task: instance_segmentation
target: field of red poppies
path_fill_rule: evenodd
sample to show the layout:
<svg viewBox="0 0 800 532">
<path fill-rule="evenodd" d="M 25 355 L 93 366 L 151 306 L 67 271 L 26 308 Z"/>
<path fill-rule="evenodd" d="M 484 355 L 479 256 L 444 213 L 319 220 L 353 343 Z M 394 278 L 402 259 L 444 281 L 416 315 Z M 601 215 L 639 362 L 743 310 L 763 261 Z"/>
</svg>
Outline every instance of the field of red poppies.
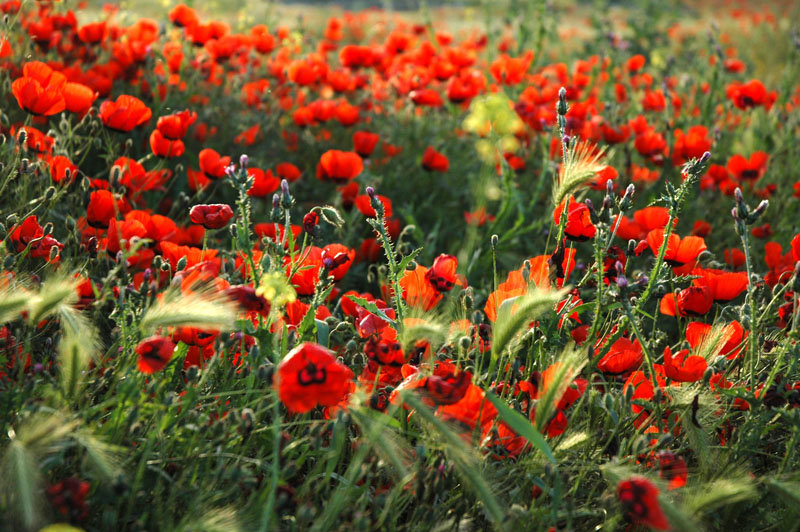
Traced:
<svg viewBox="0 0 800 532">
<path fill-rule="evenodd" d="M 295 17 L 212 11 L 172 4 L 155 14 L 48 0 L 5 0 L 0 36 L 0 531 L 475 530 L 797 530 L 800 514 L 800 255 L 800 7 L 794 2 L 590 3 L 494 2 L 403 12 L 293 6 Z"/>
</svg>

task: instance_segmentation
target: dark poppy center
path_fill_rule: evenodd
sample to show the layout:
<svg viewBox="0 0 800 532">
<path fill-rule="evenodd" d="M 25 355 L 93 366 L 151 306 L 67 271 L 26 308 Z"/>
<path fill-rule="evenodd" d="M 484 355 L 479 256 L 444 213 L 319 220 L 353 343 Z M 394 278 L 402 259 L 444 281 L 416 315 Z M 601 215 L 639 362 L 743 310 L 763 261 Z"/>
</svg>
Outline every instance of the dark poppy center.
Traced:
<svg viewBox="0 0 800 532">
<path fill-rule="evenodd" d="M 755 179 L 757 178 L 759 173 L 757 169 L 748 169 L 741 172 L 741 177 L 744 179 L 749 179 L 747 180 Z"/>
<path fill-rule="evenodd" d="M 327 377 L 327 373 L 326 368 L 318 368 L 313 362 L 309 362 L 298 374 L 298 381 L 300 385 L 305 386 L 316 384 L 321 384 L 325 382 Z"/>
</svg>

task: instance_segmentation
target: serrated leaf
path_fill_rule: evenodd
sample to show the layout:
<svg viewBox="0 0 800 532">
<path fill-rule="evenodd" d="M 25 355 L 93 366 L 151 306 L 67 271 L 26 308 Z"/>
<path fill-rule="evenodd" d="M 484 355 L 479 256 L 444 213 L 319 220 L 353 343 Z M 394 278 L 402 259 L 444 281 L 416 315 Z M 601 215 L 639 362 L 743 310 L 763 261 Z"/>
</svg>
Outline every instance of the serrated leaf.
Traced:
<svg viewBox="0 0 800 532">
<path fill-rule="evenodd" d="M 352 295 L 348 295 L 347 297 L 357 304 L 361 306 L 371 313 L 377 316 L 387 322 L 392 326 L 396 326 L 395 320 L 389 317 L 385 312 L 385 311 L 377 307 L 377 304 L 364 298 Z"/>
</svg>

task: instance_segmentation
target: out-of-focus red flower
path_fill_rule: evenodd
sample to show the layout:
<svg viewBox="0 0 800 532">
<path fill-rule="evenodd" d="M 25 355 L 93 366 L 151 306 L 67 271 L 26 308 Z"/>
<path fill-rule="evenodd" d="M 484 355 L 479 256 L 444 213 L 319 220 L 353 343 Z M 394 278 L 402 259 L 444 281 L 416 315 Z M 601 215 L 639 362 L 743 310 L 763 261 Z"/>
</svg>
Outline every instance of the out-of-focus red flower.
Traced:
<svg viewBox="0 0 800 532">
<path fill-rule="evenodd" d="M 380 138 L 378 134 L 366 131 L 356 131 L 353 135 L 353 143 L 355 152 L 362 157 L 365 158 L 369 157 L 373 152 Z"/>
<path fill-rule="evenodd" d="M 377 217 L 377 213 L 372 205 L 372 201 L 369 195 L 365 194 L 356 196 L 355 203 L 356 208 L 364 215 L 371 218 Z M 376 196 L 383 206 L 384 208 L 384 213 L 385 217 L 389 218 L 393 215 L 392 203 L 390 199 L 384 196 L 375 194 Z"/>
<path fill-rule="evenodd" d="M 138 356 L 138 367 L 141 372 L 147 374 L 152 374 L 162 370 L 170 360 L 175 348 L 174 342 L 169 337 L 153 336 L 140 342 L 137 346 L 135 350 Z"/>
<path fill-rule="evenodd" d="M 159 117 L 156 127 L 165 138 L 173 140 L 178 140 L 183 139 L 188 129 L 197 119 L 197 113 L 185 110 L 178 113 Z"/>
<path fill-rule="evenodd" d="M 446 172 L 449 168 L 449 161 L 447 157 L 434 149 L 432 146 L 428 146 L 423 154 L 422 163 L 423 168 L 429 171 Z"/>
<path fill-rule="evenodd" d="M 688 469 L 683 458 L 667 450 L 660 450 L 655 456 L 659 464 L 659 476 L 668 482 L 668 489 L 672 490 L 685 486 L 688 478 Z"/>
<path fill-rule="evenodd" d="M 189 27 L 193 26 L 199 22 L 199 18 L 194 9 L 184 4 L 179 4 L 169 12 L 168 18 L 176 27 Z"/>
<path fill-rule="evenodd" d="M 211 148 L 208 148 L 201 150 L 198 156 L 200 168 L 207 178 L 213 180 L 224 178 L 226 166 L 230 165 L 231 160 L 229 156 L 220 156 L 220 154 Z"/>
<path fill-rule="evenodd" d="M 152 113 L 151 109 L 144 104 L 140 99 L 132 96 L 123 94 L 118 97 L 116 101 L 108 100 L 102 103 L 100 107 L 100 117 L 104 125 L 110 129 L 126 133 L 143 124 L 150 120 Z"/>
<path fill-rule="evenodd" d="M 317 178 L 323 181 L 331 181 L 335 183 L 344 184 L 348 181 L 358 176 L 363 171 L 363 163 L 361 158 L 356 152 L 348 152 L 337 150 L 329 150 L 321 156 L 319 164 L 317 166 Z"/>
<path fill-rule="evenodd" d="M 86 216 L 87 223 L 91 226 L 98 229 L 103 229 L 107 228 L 109 221 L 116 216 L 117 208 L 115 199 L 112 193 L 107 190 L 98 190 L 91 193 Z"/>
<path fill-rule="evenodd" d="M 655 485 L 646 478 L 635 476 L 619 483 L 617 487 L 617 496 L 624 509 L 625 519 L 635 525 L 641 525 L 660 530 L 668 530 L 670 527 L 658 500 L 658 490 Z"/>
<path fill-rule="evenodd" d="M 149 141 L 151 149 L 154 155 L 165 158 L 178 157 L 182 156 L 185 150 L 184 144 L 182 140 L 173 140 L 164 137 L 159 129 L 155 129 L 150 136 Z"/>
<path fill-rule="evenodd" d="M 741 182 L 746 181 L 754 182 L 764 175 L 766 171 L 766 166 L 768 159 L 768 154 L 761 151 L 756 151 L 747 159 L 741 155 L 737 154 L 731 157 L 728 162 L 727 167 L 733 178 Z"/>
</svg>

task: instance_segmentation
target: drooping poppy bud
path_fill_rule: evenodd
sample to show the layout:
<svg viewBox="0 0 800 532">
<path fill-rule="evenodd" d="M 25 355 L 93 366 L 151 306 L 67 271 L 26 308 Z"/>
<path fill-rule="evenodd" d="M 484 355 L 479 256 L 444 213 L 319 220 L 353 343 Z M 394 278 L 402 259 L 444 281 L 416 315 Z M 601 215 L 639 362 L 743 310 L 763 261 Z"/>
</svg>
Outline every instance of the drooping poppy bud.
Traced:
<svg viewBox="0 0 800 532">
<path fill-rule="evenodd" d="M 233 212 L 230 206 L 226 204 L 200 204 L 192 207 L 190 211 L 190 217 L 192 222 L 203 226 L 207 229 L 218 229 L 225 226 L 233 217 Z"/>
</svg>

